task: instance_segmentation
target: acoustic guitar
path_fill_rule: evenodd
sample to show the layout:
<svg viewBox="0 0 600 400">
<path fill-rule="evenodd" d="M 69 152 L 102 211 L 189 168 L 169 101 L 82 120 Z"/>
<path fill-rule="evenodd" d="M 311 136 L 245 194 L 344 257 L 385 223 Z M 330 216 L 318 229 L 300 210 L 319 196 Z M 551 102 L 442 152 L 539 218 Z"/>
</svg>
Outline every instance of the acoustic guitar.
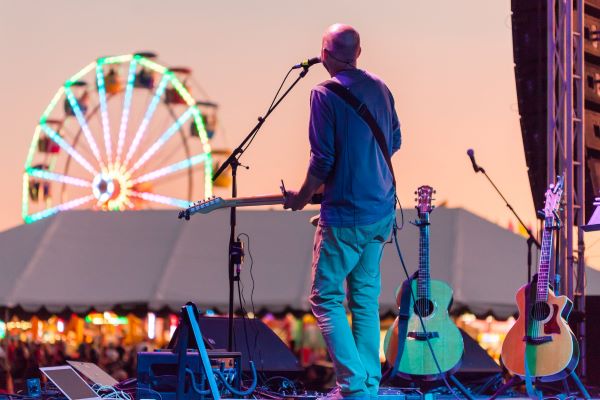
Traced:
<svg viewBox="0 0 600 400">
<path fill-rule="evenodd" d="M 511 373 L 522 377 L 528 375 L 543 381 L 550 381 L 562 379 L 571 373 L 577 365 L 579 357 L 579 349 L 577 341 L 566 321 L 572 308 L 572 302 L 565 296 L 556 296 L 549 284 L 549 275 L 552 252 L 553 233 L 560 228 L 560 220 L 557 212 L 562 194 L 563 179 L 559 177 L 555 186 L 551 184 L 545 195 L 544 226 L 538 271 L 530 283 L 523 286 L 517 291 L 516 300 L 519 312 L 519 316 L 514 325 L 507 334 L 501 350 L 501 361 Z"/>
<path fill-rule="evenodd" d="M 397 365 L 397 375 L 412 380 L 434 380 L 441 379 L 443 374 L 451 374 L 459 367 L 464 351 L 462 335 L 449 316 L 448 311 L 452 301 L 453 291 L 446 282 L 430 279 L 430 214 L 433 210 L 432 201 L 433 189 L 429 186 L 421 186 L 416 193 L 418 218 L 415 223 L 419 228 L 420 233 L 419 252 L 419 265 L 417 277 L 406 282 L 398 289 L 396 301 L 400 309 L 400 314 L 388 331 L 384 343 L 386 359 L 389 366 Z M 441 372 L 437 367 L 426 339 L 428 338 L 439 364 Z M 427 333 L 423 329 L 417 312 L 421 314 Z M 404 293 L 410 286 L 416 298 L 416 303 L 410 292 Z M 407 322 L 400 324 L 400 318 L 408 318 Z M 403 302 L 407 307 L 400 307 Z"/>
</svg>

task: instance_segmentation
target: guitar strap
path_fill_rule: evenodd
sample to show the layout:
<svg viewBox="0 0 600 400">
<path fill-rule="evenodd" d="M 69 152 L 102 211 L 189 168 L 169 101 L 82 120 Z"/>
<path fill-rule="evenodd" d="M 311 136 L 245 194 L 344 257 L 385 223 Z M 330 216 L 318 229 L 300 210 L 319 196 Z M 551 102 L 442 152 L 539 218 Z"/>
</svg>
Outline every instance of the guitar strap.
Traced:
<svg viewBox="0 0 600 400">
<path fill-rule="evenodd" d="M 398 342 L 396 359 L 390 376 L 394 376 L 397 374 L 402 356 L 407 336 L 408 324 L 411 312 L 412 282 L 417 276 L 418 272 L 416 272 L 413 276 L 402 283 L 401 290 L 401 295 L 399 307 L 398 322 Z"/>
<path fill-rule="evenodd" d="M 524 316 L 525 320 L 525 336 L 529 336 L 530 324 L 531 323 L 530 319 L 535 302 L 537 291 L 537 281 L 538 277 L 537 274 L 534 274 L 531 280 L 527 285 L 525 291 L 525 312 L 526 312 Z"/>
<path fill-rule="evenodd" d="M 340 98 L 362 118 L 364 122 L 368 125 L 378 144 L 392 175 L 394 187 L 396 186 L 396 181 L 389 150 L 387 146 L 385 136 L 374 117 L 369 110 L 366 105 L 353 95 L 349 90 L 339 83 L 329 79 L 328 81 L 321 83 L 321 85 L 336 94 Z"/>
</svg>

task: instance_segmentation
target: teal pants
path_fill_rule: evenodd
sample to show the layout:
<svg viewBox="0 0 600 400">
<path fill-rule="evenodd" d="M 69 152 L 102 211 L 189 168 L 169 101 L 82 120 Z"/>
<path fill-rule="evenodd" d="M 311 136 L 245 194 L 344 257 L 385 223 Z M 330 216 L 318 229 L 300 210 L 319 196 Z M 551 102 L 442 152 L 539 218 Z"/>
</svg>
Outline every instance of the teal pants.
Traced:
<svg viewBox="0 0 600 400">
<path fill-rule="evenodd" d="M 356 227 L 336 227 L 318 226 L 315 236 L 313 252 L 311 303 L 312 309 L 324 338 L 334 365 L 338 385 L 344 398 L 366 398 L 377 395 L 381 374 L 379 355 L 380 331 L 379 308 L 379 298 L 381 286 L 380 273 L 380 262 L 385 241 L 389 238 L 394 218 L 393 214 L 373 224 Z M 346 296 L 352 319 L 352 327 L 348 321 L 343 303 Z M 344 291 L 344 281 L 347 287 Z"/>
</svg>

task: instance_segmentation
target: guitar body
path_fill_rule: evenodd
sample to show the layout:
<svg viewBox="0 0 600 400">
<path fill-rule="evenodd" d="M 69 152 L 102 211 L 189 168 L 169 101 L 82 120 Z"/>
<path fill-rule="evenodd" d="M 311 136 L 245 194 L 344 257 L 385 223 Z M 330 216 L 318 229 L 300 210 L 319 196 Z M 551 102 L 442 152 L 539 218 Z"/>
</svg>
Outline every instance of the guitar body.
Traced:
<svg viewBox="0 0 600 400">
<path fill-rule="evenodd" d="M 461 333 L 449 316 L 448 311 L 452 301 L 453 291 L 447 283 L 437 280 L 430 280 L 430 299 L 433 305 L 433 312 L 422 318 L 427 331 L 435 336 L 429 338 L 443 374 L 451 374 L 459 367 L 464 351 L 464 346 Z M 439 373 L 426 340 L 417 334 L 423 332 L 419 318 L 414 310 L 414 303 L 411 298 L 407 334 L 400 361 L 398 374 L 405 378 L 415 380 L 436 380 L 442 377 Z M 384 348 L 388 364 L 392 366 L 396 363 L 398 348 L 398 317 L 388 331 L 384 343 Z M 417 280 L 412 280 L 413 293 L 417 294 Z M 402 295 L 400 290 L 397 297 L 399 301 Z"/>
<path fill-rule="evenodd" d="M 565 296 L 556 296 L 552 290 L 548 289 L 547 312 L 542 314 L 536 320 L 531 313 L 528 319 L 530 326 L 535 321 L 539 320 L 538 324 L 540 335 L 544 337 L 544 343 L 535 343 L 524 339 L 531 334 L 531 328 L 527 330 L 526 321 L 527 308 L 526 303 L 526 292 L 528 285 L 523 285 L 516 294 L 516 300 L 519 312 L 519 316 L 514 325 L 509 331 L 503 343 L 501 354 L 501 359 L 504 365 L 511 373 L 521 376 L 526 376 L 525 361 L 526 359 L 530 377 L 546 381 L 552 381 L 562 379 L 573 371 L 577 365 L 579 358 L 579 347 L 576 339 L 566 321 L 572 307 L 571 301 Z"/>
</svg>

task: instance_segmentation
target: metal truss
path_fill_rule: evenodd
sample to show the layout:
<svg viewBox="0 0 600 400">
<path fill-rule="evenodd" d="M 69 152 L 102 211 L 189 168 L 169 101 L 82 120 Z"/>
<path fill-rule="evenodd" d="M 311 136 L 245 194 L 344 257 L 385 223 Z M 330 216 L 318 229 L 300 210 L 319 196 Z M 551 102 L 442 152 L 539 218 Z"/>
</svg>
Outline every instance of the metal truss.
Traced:
<svg viewBox="0 0 600 400">
<path fill-rule="evenodd" d="M 584 70 L 584 37 L 583 32 L 584 0 L 547 0 L 547 184 L 554 183 L 557 175 L 564 175 L 565 204 L 562 213 L 563 228 L 559 232 L 556 249 L 558 284 L 556 290 L 573 300 L 578 311 L 585 312 L 585 274 L 583 224 L 584 226 L 585 172 L 584 103 L 585 97 L 583 84 Z M 584 322 L 580 322 L 578 330 L 581 354 L 585 354 L 585 329 Z M 581 357 L 581 374 L 585 376 L 585 357 Z"/>
</svg>

